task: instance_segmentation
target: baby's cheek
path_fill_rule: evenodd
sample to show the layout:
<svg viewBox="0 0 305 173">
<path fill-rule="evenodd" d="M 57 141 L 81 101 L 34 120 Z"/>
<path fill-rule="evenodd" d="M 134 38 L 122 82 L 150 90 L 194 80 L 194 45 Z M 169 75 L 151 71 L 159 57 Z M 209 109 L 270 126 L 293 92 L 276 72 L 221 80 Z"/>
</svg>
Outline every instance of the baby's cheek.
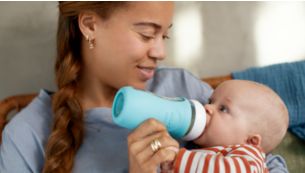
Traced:
<svg viewBox="0 0 305 173">
<path fill-rule="evenodd" d="M 210 124 L 211 116 L 207 114 L 206 117 L 206 127 Z"/>
</svg>

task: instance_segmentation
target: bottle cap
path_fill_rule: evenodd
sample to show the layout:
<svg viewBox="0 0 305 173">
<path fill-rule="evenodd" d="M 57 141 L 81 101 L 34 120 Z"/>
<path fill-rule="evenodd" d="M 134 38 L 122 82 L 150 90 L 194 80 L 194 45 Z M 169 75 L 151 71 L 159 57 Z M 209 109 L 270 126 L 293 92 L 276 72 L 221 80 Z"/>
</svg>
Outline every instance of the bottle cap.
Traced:
<svg viewBox="0 0 305 173">
<path fill-rule="evenodd" d="M 193 104 L 195 111 L 193 122 L 193 125 L 188 133 L 183 138 L 183 140 L 190 141 L 195 139 L 199 137 L 203 132 L 205 128 L 206 124 L 206 112 L 204 106 L 199 102 L 195 100 L 191 100 L 191 101 Z"/>
</svg>

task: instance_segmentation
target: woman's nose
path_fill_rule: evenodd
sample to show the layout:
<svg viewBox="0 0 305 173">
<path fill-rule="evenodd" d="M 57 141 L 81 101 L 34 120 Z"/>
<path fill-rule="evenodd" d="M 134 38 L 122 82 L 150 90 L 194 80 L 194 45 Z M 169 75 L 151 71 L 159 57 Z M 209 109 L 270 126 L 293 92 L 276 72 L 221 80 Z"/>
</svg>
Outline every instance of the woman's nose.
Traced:
<svg viewBox="0 0 305 173">
<path fill-rule="evenodd" d="M 165 59 L 166 55 L 166 50 L 164 40 L 162 38 L 158 38 L 158 40 L 157 38 L 153 44 L 152 44 L 150 49 L 148 53 L 148 55 L 149 57 L 160 61 Z"/>
</svg>

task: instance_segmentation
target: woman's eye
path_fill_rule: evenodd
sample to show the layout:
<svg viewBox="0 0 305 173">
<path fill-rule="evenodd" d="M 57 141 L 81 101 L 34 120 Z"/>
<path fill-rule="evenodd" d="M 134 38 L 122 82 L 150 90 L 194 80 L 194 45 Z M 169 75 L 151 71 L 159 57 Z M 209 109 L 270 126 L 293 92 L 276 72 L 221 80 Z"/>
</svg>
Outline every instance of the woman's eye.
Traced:
<svg viewBox="0 0 305 173">
<path fill-rule="evenodd" d="M 220 111 L 224 113 L 228 113 L 228 110 L 226 106 L 222 105 L 220 107 Z"/>
<path fill-rule="evenodd" d="M 166 40 L 171 38 L 167 35 L 163 35 L 165 36 L 162 36 L 163 40 Z"/>
<path fill-rule="evenodd" d="M 148 41 L 154 38 L 153 36 L 143 35 L 145 34 L 140 34 L 142 38 L 144 41 Z"/>
</svg>

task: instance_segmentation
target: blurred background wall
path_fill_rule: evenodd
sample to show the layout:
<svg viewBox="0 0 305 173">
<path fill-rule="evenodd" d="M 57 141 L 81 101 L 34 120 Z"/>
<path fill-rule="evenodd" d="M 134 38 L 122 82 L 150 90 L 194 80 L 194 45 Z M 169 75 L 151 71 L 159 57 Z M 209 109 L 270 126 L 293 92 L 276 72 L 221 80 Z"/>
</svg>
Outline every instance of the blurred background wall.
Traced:
<svg viewBox="0 0 305 173">
<path fill-rule="evenodd" d="M 56 2 L 0 2 L 0 82 L 0 99 L 12 95 L 22 93 L 38 92 L 40 88 L 55 89 L 53 69 L 55 58 L 56 26 L 57 28 L 57 15 L 58 11 Z"/>
<path fill-rule="evenodd" d="M 305 2 L 262 2 L 184 2 L 176 2 L 176 11 L 173 23 L 174 25 L 170 32 L 171 38 L 168 42 L 168 58 L 160 65 L 186 68 L 199 77 L 204 77 L 228 74 L 233 71 L 242 70 L 249 67 L 257 67 L 277 63 L 294 61 L 305 59 Z M 0 99 L 10 95 L 22 93 L 38 92 L 40 88 L 55 90 L 53 66 L 55 59 L 55 41 L 58 10 L 56 2 L 0 2 Z"/>
</svg>

